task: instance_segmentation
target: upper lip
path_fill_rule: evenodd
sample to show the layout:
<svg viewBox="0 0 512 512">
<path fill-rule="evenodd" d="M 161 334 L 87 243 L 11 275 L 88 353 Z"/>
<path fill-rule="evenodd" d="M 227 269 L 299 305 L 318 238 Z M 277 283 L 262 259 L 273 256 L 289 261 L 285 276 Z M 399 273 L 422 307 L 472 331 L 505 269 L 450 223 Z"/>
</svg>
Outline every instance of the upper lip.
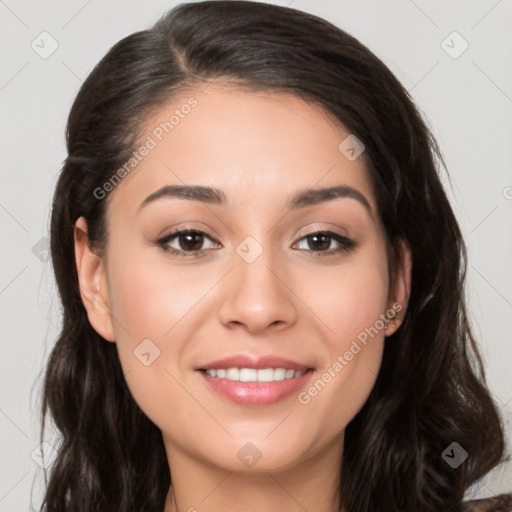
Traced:
<svg viewBox="0 0 512 512">
<path fill-rule="evenodd" d="M 251 368 L 255 369 L 278 368 L 290 369 L 304 371 L 308 370 L 310 367 L 301 364 L 295 361 L 274 355 L 269 355 L 258 357 L 253 357 L 240 354 L 231 356 L 208 363 L 197 368 L 199 370 L 238 368 Z"/>
</svg>

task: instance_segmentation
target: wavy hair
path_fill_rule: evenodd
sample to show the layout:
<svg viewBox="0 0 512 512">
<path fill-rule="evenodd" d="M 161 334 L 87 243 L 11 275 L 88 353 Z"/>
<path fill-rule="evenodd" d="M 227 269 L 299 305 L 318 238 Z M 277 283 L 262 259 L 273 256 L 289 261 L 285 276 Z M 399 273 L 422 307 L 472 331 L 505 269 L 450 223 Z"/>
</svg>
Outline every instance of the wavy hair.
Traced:
<svg viewBox="0 0 512 512">
<path fill-rule="evenodd" d="M 93 193 L 133 154 L 145 119 L 175 95 L 213 81 L 258 90 L 291 93 L 328 111 L 365 144 L 367 164 L 376 193 L 378 210 L 390 242 L 395 248 L 403 239 L 411 249 L 413 261 L 411 293 L 403 325 L 386 341 L 380 373 L 366 403 L 346 428 L 338 506 L 350 512 L 459 511 L 466 489 L 500 462 L 504 453 L 503 424 L 487 386 L 483 365 L 468 320 L 464 294 L 466 251 L 461 232 L 438 175 L 445 166 L 434 137 L 408 93 L 381 60 L 355 38 L 321 18 L 294 9 L 249 1 L 211 1 L 180 4 L 160 18 L 152 28 L 131 34 L 114 45 L 87 77 L 76 97 L 69 114 L 66 133 L 68 155 L 59 174 L 51 212 L 51 256 L 63 312 L 63 326 L 47 363 L 42 392 L 42 432 L 49 412 L 61 436 L 55 461 L 45 476 L 44 512 L 84 511 L 161 512 L 172 480 L 159 428 L 148 419 L 129 394 L 114 343 L 108 343 L 91 327 L 80 296 L 74 256 L 74 224 L 81 215 L 87 219 L 90 246 L 100 253 L 106 245 L 105 218 L 107 201 L 98 200 Z M 470 454 L 464 463 L 454 470 L 440 455 L 455 440 Z"/>
</svg>

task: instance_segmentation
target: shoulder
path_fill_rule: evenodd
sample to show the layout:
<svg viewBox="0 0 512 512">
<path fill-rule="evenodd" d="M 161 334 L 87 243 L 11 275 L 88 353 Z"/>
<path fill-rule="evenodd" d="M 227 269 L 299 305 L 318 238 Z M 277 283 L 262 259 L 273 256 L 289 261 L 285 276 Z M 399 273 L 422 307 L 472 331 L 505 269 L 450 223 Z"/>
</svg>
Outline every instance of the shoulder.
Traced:
<svg viewBox="0 0 512 512">
<path fill-rule="evenodd" d="M 462 512 L 512 512 L 512 494 L 500 494 L 500 495 L 484 499 L 478 499 L 467 501 L 462 504 Z"/>
</svg>

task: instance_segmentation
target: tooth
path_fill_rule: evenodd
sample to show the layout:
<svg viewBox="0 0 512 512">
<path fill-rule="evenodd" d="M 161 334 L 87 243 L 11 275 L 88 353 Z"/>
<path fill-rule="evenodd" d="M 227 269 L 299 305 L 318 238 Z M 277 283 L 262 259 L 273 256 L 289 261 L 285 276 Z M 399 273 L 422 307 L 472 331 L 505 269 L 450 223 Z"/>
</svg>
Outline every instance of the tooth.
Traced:
<svg viewBox="0 0 512 512">
<path fill-rule="evenodd" d="M 232 380 L 239 380 L 240 372 L 238 368 L 228 368 L 226 372 L 226 378 Z"/>
<path fill-rule="evenodd" d="M 241 368 L 239 374 L 239 380 L 243 382 L 252 382 L 257 381 L 257 376 L 258 370 L 250 368 Z"/>
<path fill-rule="evenodd" d="M 274 379 L 274 372 L 273 368 L 268 368 L 264 369 L 258 369 L 257 380 L 260 382 L 272 382 Z"/>
<path fill-rule="evenodd" d="M 223 378 L 244 382 L 270 382 L 301 377 L 304 372 L 298 370 L 279 368 L 267 368 L 263 369 L 245 368 L 230 368 L 228 369 L 210 369 L 206 370 L 207 374 L 212 377 Z"/>
<path fill-rule="evenodd" d="M 276 368 L 274 371 L 274 380 L 278 381 L 286 379 L 285 378 L 286 370 L 283 368 Z"/>
</svg>

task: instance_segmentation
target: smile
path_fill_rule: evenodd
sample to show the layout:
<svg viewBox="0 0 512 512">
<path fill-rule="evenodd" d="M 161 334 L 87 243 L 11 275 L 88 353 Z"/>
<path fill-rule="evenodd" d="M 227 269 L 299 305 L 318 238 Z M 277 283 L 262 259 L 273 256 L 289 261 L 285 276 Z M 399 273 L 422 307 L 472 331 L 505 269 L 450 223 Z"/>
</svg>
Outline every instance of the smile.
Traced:
<svg viewBox="0 0 512 512">
<path fill-rule="evenodd" d="M 271 382 L 297 378 L 302 376 L 304 372 L 299 370 L 280 368 L 267 368 L 263 369 L 247 368 L 234 368 L 222 369 L 217 369 L 203 370 L 211 377 L 218 378 L 222 378 L 233 381 L 248 382 Z"/>
</svg>

